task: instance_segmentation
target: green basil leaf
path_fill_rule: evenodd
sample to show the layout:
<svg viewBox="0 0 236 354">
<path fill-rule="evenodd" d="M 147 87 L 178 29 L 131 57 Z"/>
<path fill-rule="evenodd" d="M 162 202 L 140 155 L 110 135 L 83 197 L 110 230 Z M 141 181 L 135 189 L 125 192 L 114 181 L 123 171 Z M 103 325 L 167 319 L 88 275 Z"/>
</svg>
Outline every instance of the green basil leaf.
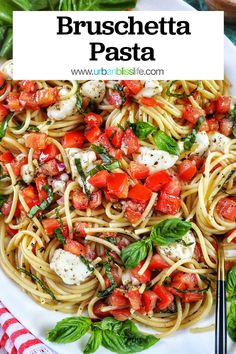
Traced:
<svg viewBox="0 0 236 354">
<path fill-rule="evenodd" d="M 228 333 L 232 341 L 236 342 L 236 303 L 231 303 L 229 312 L 227 316 L 227 325 Z"/>
<path fill-rule="evenodd" d="M 130 129 L 131 127 L 134 132 L 134 133 L 138 138 L 142 140 L 146 140 L 148 136 L 157 130 L 153 125 L 147 122 L 138 122 L 136 123 L 129 123 Z"/>
<path fill-rule="evenodd" d="M 63 244 L 67 241 L 66 240 L 62 232 L 62 229 L 60 228 L 56 228 L 55 230 L 54 228 L 54 233 L 53 233 L 56 238 Z"/>
<path fill-rule="evenodd" d="M 89 318 L 80 316 L 82 317 L 69 317 L 59 321 L 53 329 L 49 331 L 47 338 L 49 341 L 59 343 L 65 343 L 63 344 L 70 343 L 76 341 L 80 338 L 87 333 L 90 328 L 92 322 Z"/>
<path fill-rule="evenodd" d="M 121 322 L 117 320 L 112 317 L 105 317 L 102 321 L 93 323 L 92 328 L 99 329 L 103 330 L 101 331 L 108 330 L 109 330 L 117 332 L 121 329 L 122 325 L 122 323 Z"/>
<path fill-rule="evenodd" d="M 156 145 L 159 150 L 162 150 L 167 152 L 173 155 L 179 155 L 180 151 L 179 152 L 179 147 L 177 143 L 173 138 L 169 136 L 164 132 L 160 130 L 159 131 L 155 133 L 153 137 Z"/>
<path fill-rule="evenodd" d="M 1 140 L 4 136 L 5 136 L 8 124 L 8 123 L 12 117 L 13 115 L 13 114 L 11 111 L 5 118 L 0 125 L 0 142 Z"/>
<path fill-rule="evenodd" d="M 178 98 L 187 98 L 193 95 L 198 89 L 200 85 L 200 81 L 198 81 L 196 88 L 193 90 L 188 94 L 184 93 L 180 94 L 175 93 L 171 91 L 171 87 L 174 85 L 177 80 L 172 80 L 174 81 L 171 81 L 169 86 L 166 92 L 167 96 Z"/>
<path fill-rule="evenodd" d="M 0 209 L 2 207 L 5 201 L 5 196 L 0 194 Z"/>
<path fill-rule="evenodd" d="M 195 142 L 196 141 L 197 133 L 200 127 L 200 126 L 204 120 L 204 118 L 202 115 L 198 120 L 195 126 L 192 131 L 192 133 L 186 136 L 184 140 L 184 149 L 186 150 L 190 150 L 192 146 Z"/>
<path fill-rule="evenodd" d="M 230 113 L 229 118 L 232 121 L 233 125 L 233 130 L 232 132 L 234 137 L 236 137 L 236 103 L 235 103 L 233 108 Z"/>
<path fill-rule="evenodd" d="M 46 185 L 45 184 L 42 188 L 46 191 L 48 195 L 47 199 L 43 201 L 40 205 L 36 205 L 31 208 L 28 212 L 28 214 L 27 214 L 29 218 L 33 218 L 37 212 L 41 210 L 41 211 L 44 210 L 52 203 L 54 199 L 54 195 L 53 190 Z"/>
<path fill-rule="evenodd" d="M 83 352 L 84 354 L 88 354 L 96 352 L 96 351 L 102 343 L 102 331 L 100 330 L 94 330 L 91 335 L 85 347 Z"/>
<path fill-rule="evenodd" d="M 227 298 L 229 301 L 236 300 L 236 265 L 234 265 L 228 273 L 227 278 L 226 288 L 227 294 Z"/>
<path fill-rule="evenodd" d="M 40 132 L 40 129 L 36 126 L 30 126 L 27 128 L 27 132 L 28 130 L 29 132 L 32 131 L 36 132 Z"/>
<path fill-rule="evenodd" d="M 150 237 L 154 245 L 166 246 L 172 243 L 181 239 L 191 228 L 192 227 L 190 222 L 187 222 L 182 220 L 178 218 L 171 218 L 166 220 L 165 220 L 153 226 L 151 230 Z"/>
<path fill-rule="evenodd" d="M 80 158 L 75 158 L 75 164 L 78 172 L 80 176 L 81 177 L 85 192 L 86 192 L 86 193 L 90 198 L 90 192 L 87 186 L 86 180 L 86 176 L 84 172 L 82 167 L 81 160 Z"/>
<path fill-rule="evenodd" d="M 148 248 L 151 247 L 151 243 L 145 240 L 141 240 L 133 243 L 128 246 L 121 251 L 121 258 L 126 268 L 133 268 L 137 266 L 140 262 L 141 261 L 146 258 L 148 252 Z"/>
<path fill-rule="evenodd" d="M 112 171 L 112 170 L 120 168 L 120 164 L 118 160 L 115 161 L 110 164 L 102 164 L 98 165 L 91 170 L 89 171 L 89 175 L 92 176 L 96 174 L 98 172 L 103 170 Z"/>
</svg>

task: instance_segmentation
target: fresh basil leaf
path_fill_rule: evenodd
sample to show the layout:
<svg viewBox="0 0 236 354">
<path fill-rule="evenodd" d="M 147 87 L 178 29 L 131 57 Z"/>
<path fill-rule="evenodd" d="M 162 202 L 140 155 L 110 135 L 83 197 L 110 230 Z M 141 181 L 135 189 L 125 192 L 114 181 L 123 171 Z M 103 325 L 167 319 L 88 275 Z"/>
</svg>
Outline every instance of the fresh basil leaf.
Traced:
<svg viewBox="0 0 236 354">
<path fill-rule="evenodd" d="M 112 171 L 112 170 L 120 168 L 120 164 L 118 160 L 115 161 L 110 164 L 102 164 L 98 165 L 91 170 L 89 171 L 89 175 L 92 176 L 96 174 L 98 172 L 103 170 Z"/>
<path fill-rule="evenodd" d="M 232 122 L 233 124 L 233 128 L 232 132 L 234 137 L 236 137 L 236 103 L 235 103 L 233 108 L 230 113 L 229 118 Z"/>
<path fill-rule="evenodd" d="M 232 341 L 236 342 L 236 303 L 231 303 L 229 312 L 227 316 L 227 325 L 228 333 Z"/>
<path fill-rule="evenodd" d="M 131 123 L 129 124 L 130 128 L 134 131 L 134 133 L 138 138 L 142 140 L 146 140 L 148 136 L 157 130 L 153 125 L 147 122 L 138 122 L 136 123 Z"/>
<path fill-rule="evenodd" d="M 100 144 L 98 145 L 92 144 L 91 147 L 94 152 L 100 156 L 100 157 L 103 161 L 106 166 L 110 165 L 108 164 L 114 164 L 112 163 L 117 161 L 117 160 L 109 154 L 104 146 Z"/>
<path fill-rule="evenodd" d="M 146 240 L 140 240 L 133 243 L 132 243 L 121 251 L 121 258 L 126 268 L 133 268 L 137 266 L 140 262 L 141 261 L 146 258 L 148 252 L 148 248 L 151 247 L 151 243 L 150 243 L 147 238 Z"/>
<path fill-rule="evenodd" d="M 198 89 L 200 85 L 200 81 L 198 81 L 196 88 L 193 90 L 188 94 L 184 93 L 178 94 L 171 91 L 172 86 L 174 85 L 177 80 L 172 80 L 174 81 L 171 81 L 168 88 L 166 92 L 167 96 L 178 98 L 187 98 L 193 95 Z"/>
<path fill-rule="evenodd" d="M 171 218 L 166 220 L 165 220 L 153 226 L 151 230 L 150 237 L 154 245 L 166 246 L 172 243 L 181 239 L 191 228 L 192 227 L 190 222 L 187 222 L 182 220 L 178 218 Z"/>
<path fill-rule="evenodd" d="M 110 295 L 117 286 L 114 284 L 112 284 L 112 285 L 105 289 L 98 292 L 98 297 L 103 298 L 104 298 Z"/>
<path fill-rule="evenodd" d="M 169 136 L 164 132 L 160 130 L 154 134 L 153 138 L 158 149 L 161 150 L 165 151 L 173 155 L 179 155 L 180 151 L 179 152 L 179 147 L 177 143 L 173 138 Z"/>
<path fill-rule="evenodd" d="M 56 238 L 63 244 L 67 241 L 66 240 L 62 232 L 62 229 L 61 228 L 57 228 L 53 231 L 55 232 L 53 233 Z"/>
<path fill-rule="evenodd" d="M 195 142 L 196 141 L 197 133 L 201 125 L 204 120 L 204 118 L 202 115 L 198 120 L 195 126 L 192 131 L 192 133 L 186 136 L 184 140 L 184 149 L 186 150 L 190 150 L 192 146 Z"/>
<path fill-rule="evenodd" d="M 93 323 L 92 328 L 99 329 L 103 330 L 101 331 L 108 330 L 114 331 L 118 332 L 121 329 L 122 325 L 122 323 L 114 318 L 112 317 L 106 317 L 101 321 Z"/>
<path fill-rule="evenodd" d="M 5 136 L 8 124 L 8 123 L 12 117 L 13 115 L 13 114 L 11 111 L 5 118 L 0 125 L 0 142 L 1 140 L 4 136 Z"/>
<path fill-rule="evenodd" d="M 83 353 L 86 354 L 94 353 L 99 347 L 102 343 L 102 331 L 98 329 L 93 331 L 84 349 Z"/>
<path fill-rule="evenodd" d="M 134 8 L 136 4 L 136 0 L 121 0 L 117 2 L 116 0 L 109 0 L 103 1 L 105 0 L 88 0 L 84 1 L 76 1 L 75 5 L 73 9 L 73 10 L 80 11 L 99 11 L 104 10 L 111 11 L 126 10 L 132 8 Z M 61 0 L 62 2 L 66 0 Z"/>
<path fill-rule="evenodd" d="M 5 201 L 5 196 L 0 194 L 0 209 L 2 207 Z"/>
<path fill-rule="evenodd" d="M 90 328 L 92 322 L 89 318 L 81 316 L 82 317 L 69 317 L 59 321 L 53 329 L 49 331 L 47 338 L 49 341 L 59 343 L 65 343 L 63 344 L 70 343 L 76 341 L 80 338 L 87 333 Z"/>
<path fill-rule="evenodd" d="M 27 129 L 28 132 L 32 132 L 30 131 L 36 132 L 40 132 L 40 129 L 36 126 L 29 126 Z"/>
<path fill-rule="evenodd" d="M 78 172 L 80 176 L 81 177 L 85 192 L 86 192 L 86 193 L 90 198 L 90 192 L 87 186 L 86 180 L 86 176 L 84 172 L 82 167 L 81 160 L 80 158 L 75 158 L 75 164 Z"/>
<path fill-rule="evenodd" d="M 230 270 L 228 273 L 227 278 L 226 288 L 227 294 L 227 298 L 229 301 L 236 300 L 236 265 L 234 265 Z"/>
</svg>

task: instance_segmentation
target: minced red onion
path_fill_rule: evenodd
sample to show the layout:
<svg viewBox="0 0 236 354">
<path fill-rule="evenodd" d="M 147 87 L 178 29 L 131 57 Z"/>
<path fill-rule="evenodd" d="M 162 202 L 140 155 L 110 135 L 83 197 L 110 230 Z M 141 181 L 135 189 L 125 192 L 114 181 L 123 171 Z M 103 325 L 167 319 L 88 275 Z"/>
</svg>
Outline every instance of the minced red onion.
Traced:
<svg viewBox="0 0 236 354">
<path fill-rule="evenodd" d="M 61 172 L 65 170 L 65 164 L 63 163 L 57 163 L 57 167 L 60 173 Z"/>
<path fill-rule="evenodd" d="M 64 203 L 64 196 L 63 196 L 56 201 L 58 205 L 63 205 Z"/>
</svg>

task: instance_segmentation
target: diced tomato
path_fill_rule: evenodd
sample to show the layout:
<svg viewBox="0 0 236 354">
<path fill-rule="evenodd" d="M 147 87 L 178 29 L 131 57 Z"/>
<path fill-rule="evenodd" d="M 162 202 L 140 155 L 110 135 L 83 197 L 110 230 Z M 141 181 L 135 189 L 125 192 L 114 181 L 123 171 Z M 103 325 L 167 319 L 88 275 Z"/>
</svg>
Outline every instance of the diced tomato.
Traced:
<svg viewBox="0 0 236 354">
<path fill-rule="evenodd" d="M 128 309 L 118 309 L 110 311 L 110 313 L 116 320 L 120 321 L 124 321 L 130 318 L 131 316 L 130 310 Z"/>
<path fill-rule="evenodd" d="M 157 306 L 160 310 L 164 310 L 167 309 L 174 300 L 174 296 L 173 295 L 166 287 L 162 285 L 156 284 L 153 290 L 154 292 L 158 297 L 160 301 L 157 302 Z"/>
<path fill-rule="evenodd" d="M 206 104 L 205 104 L 204 108 L 206 115 L 211 115 L 215 113 L 216 107 L 216 103 L 215 101 L 211 101 L 209 102 Z"/>
<path fill-rule="evenodd" d="M 37 90 L 35 96 L 35 100 L 37 104 L 41 107 L 46 107 L 53 104 L 58 100 L 59 92 L 57 87 L 53 88 L 49 88 Z"/>
<path fill-rule="evenodd" d="M 205 119 L 201 124 L 199 128 L 199 131 L 202 132 L 203 131 L 208 132 L 209 130 L 209 126 L 207 121 Z"/>
<path fill-rule="evenodd" d="M 140 309 L 142 305 L 142 302 L 141 295 L 138 289 L 129 290 L 128 291 L 125 296 L 129 299 L 132 310 L 133 308 L 136 311 Z"/>
<path fill-rule="evenodd" d="M 200 117 L 201 116 L 205 117 L 205 113 L 202 109 L 193 107 L 192 105 L 187 105 L 183 113 L 182 118 L 185 119 L 191 123 L 195 125 Z"/>
<path fill-rule="evenodd" d="M 39 204 L 39 198 L 35 188 L 34 187 L 30 185 L 22 190 L 21 193 L 22 195 L 24 200 L 30 209 L 34 206 Z"/>
<path fill-rule="evenodd" d="M 4 105 L 0 103 L 0 122 L 4 120 L 4 118 L 8 115 L 9 111 Z"/>
<path fill-rule="evenodd" d="M 15 233 L 16 235 L 18 231 L 17 229 L 13 229 L 8 225 L 6 225 L 6 231 L 8 236 L 13 237 L 14 237 Z"/>
<path fill-rule="evenodd" d="M 148 269 L 151 270 L 162 270 L 168 268 L 169 268 L 169 266 L 159 254 L 154 254 L 156 255 L 153 255 L 149 264 Z"/>
<path fill-rule="evenodd" d="M 57 219 L 53 218 L 45 218 L 47 219 L 43 219 L 42 222 L 43 226 L 46 231 L 48 235 L 49 236 L 53 236 L 54 232 L 55 229 L 60 228 L 60 223 Z"/>
<path fill-rule="evenodd" d="M 59 151 L 57 147 L 53 144 L 48 144 L 45 149 L 43 149 L 39 157 L 39 161 L 42 163 L 48 162 L 50 160 L 54 159 L 59 153 Z"/>
<path fill-rule="evenodd" d="M 15 111 L 19 111 L 23 108 L 22 107 L 19 100 L 20 93 L 16 92 L 9 92 L 7 99 L 8 105 L 9 110 L 15 112 Z"/>
<path fill-rule="evenodd" d="M 126 203 L 125 208 L 125 212 L 124 214 L 130 223 L 135 224 L 139 219 L 143 213 L 146 207 L 146 203 L 136 202 L 129 200 Z"/>
<path fill-rule="evenodd" d="M 161 191 L 160 195 L 157 202 L 155 209 L 165 214 L 175 215 L 179 210 L 180 206 L 180 197 L 175 196 L 171 195 L 168 194 L 163 191 Z"/>
<path fill-rule="evenodd" d="M 142 267 L 144 263 L 144 261 L 141 261 L 138 266 L 132 269 L 131 270 L 132 275 L 141 283 L 146 283 L 150 281 L 151 277 L 151 271 L 148 269 L 146 269 L 144 273 L 142 275 L 138 274 L 139 271 Z"/>
<path fill-rule="evenodd" d="M 104 192 L 105 200 L 108 202 L 115 203 L 119 201 L 119 199 L 114 195 L 106 190 L 102 191 Z"/>
<path fill-rule="evenodd" d="M 204 262 L 205 259 L 204 258 L 201 247 L 199 243 L 196 243 L 196 245 L 194 249 L 194 258 L 199 262 Z"/>
<path fill-rule="evenodd" d="M 38 110 L 40 108 L 38 104 L 36 103 L 35 98 L 35 93 L 29 92 L 23 92 L 25 91 L 21 92 L 19 97 L 19 101 L 22 106 L 23 107 L 27 109 Z"/>
<path fill-rule="evenodd" d="M 230 236 L 235 230 L 236 232 L 236 229 L 232 229 L 234 230 L 229 230 L 224 236 L 224 238 L 226 238 Z M 236 237 L 230 241 L 233 243 L 236 243 Z"/>
<path fill-rule="evenodd" d="M 129 183 L 127 174 L 123 173 L 111 173 L 108 178 L 107 181 L 107 188 L 110 193 L 119 198 L 127 198 L 128 195 Z"/>
<path fill-rule="evenodd" d="M 112 91 L 108 96 L 107 98 L 110 105 L 112 105 L 117 108 L 119 108 L 122 104 L 123 103 L 122 98 L 119 92 L 114 90 L 112 90 Z"/>
<path fill-rule="evenodd" d="M 122 139 L 121 148 L 125 155 L 128 155 L 136 153 L 139 149 L 139 142 L 137 138 L 133 132 L 132 129 L 128 128 L 129 129 L 126 129 L 125 133 Z"/>
<path fill-rule="evenodd" d="M 103 170 L 96 173 L 96 174 L 89 178 L 88 182 L 93 186 L 97 188 L 105 188 L 107 185 L 107 181 L 109 176 L 109 172 L 107 170 Z"/>
<path fill-rule="evenodd" d="M 46 176 L 52 176 L 50 177 L 56 176 L 59 172 L 57 161 L 54 159 L 52 159 L 42 165 L 39 170 L 41 171 L 39 172 Z"/>
<path fill-rule="evenodd" d="M 195 274 L 189 273 L 179 272 L 173 277 L 173 281 L 171 284 L 173 287 L 173 284 L 183 284 L 184 286 L 184 287 L 180 289 L 182 290 L 186 289 L 190 290 L 194 289 L 197 285 L 198 283 L 197 277 Z M 178 287 L 178 288 L 180 287 L 176 286 L 174 287 Z"/>
<path fill-rule="evenodd" d="M 45 133 L 35 132 L 37 133 L 33 133 L 25 134 L 24 139 L 25 137 L 25 146 L 29 148 L 32 148 L 36 150 L 42 150 L 46 148 L 47 138 L 47 134 Z"/>
<path fill-rule="evenodd" d="M 12 201 L 6 201 L 8 202 L 4 202 L 2 206 L 1 211 L 3 215 L 4 216 L 8 216 L 11 210 L 12 206 Z M 14 215 L 16 217 L 20 216 L 20 211 L 19 204 L 17 204 L 16 209 Z"/>
<path fill-rule="evenodd" d="M 36 186 L 39 196 L 40 201 L 42 201 L 46 199 L 47 199 L 48 195 L 46 191 L 43 188 L 43 186 L 47 185 L 47 182 L 43 175 L 38 175 L 36 179 L 35 180 Z"/>
<path fill-rule="evenodd" d="M 87 259 L 92 261 L 93 260 L 97 257 L 97 253 L 95 248 L 94 245 L 92 245 L 88 243 L 86 243 L 85 246 L 85 255 Z"/>
<path fill-rule="evenodd" d="M 222 198 L 217 204 L 216 209 L 218 214 L 227 219 L 232 221 L 236 221 L 236 201 L 231 198 Z"/>
<path fill-rule="evenodd" d="M 200 169 L 204 163 L 205 161 L 206 160 L 202 157 L 198 155 L 194 155 L 194 154 L 190 156 L 189 155 L 189 160 L 194 161 L 198 170 L 200 170 Z"/>
<path fill-rule="evenodd" d="M 104 133 L 105 134 L 100 135 L 96 143 L 96 144 L 100 145 L 99 144 L 103 145 L 110 155 L 119 160 L 122 158 L 122 151 L 119 149 L 115 149 L 111 144 L 106 134 Z"/>
<path fill-rule="evenodd" d="M 151 290 L 146 290 L 142 295 L 142 299 L 144 304 L 145 310 L 148 313 L 152 311 L 153 311 L 156 306 L 156 304 L 158 297 L 155 292 Z"/>
<path fill-rule="evenodd" d="M 214 118 L 209 118 L 211 119 L 207 119 L 207 121 L 206 121 L 208 125 L 208 131 L 218 131 L 219 129 L 219 124 L 218 120 Z"/>
<path fill-rule="evenodd" d="M 189 292 L 191 293 L 184 293 L 183 296 L 182 301 L 185 303 L 189 303 L 196 302 L 202 300 L 203 300 L 204 296 L 202 293 L 193 293 Z"/>
<path fill-rule="evenodd" d="M 165 185 L 162 189 L 163 192 L 170 195 L 175 196 L 179 196 L 181 191 L 181 183 L 178 177 L 174 176 L 170 182 Z"/>
<path fill-rule="evenodd" d="M 197 172 L 197 168 L 195 162 L 190 160 L 188 160 L 186 159 L 179 164 L 181 165 L 178 165 L 177 170 L 179 176 L 183 181 L 190 182 L 194 176 L 195 176 Z"/>
<path fill-rule="evenodd" d="M 37 88 L 37 82 L 32 80 L 21 80 L 19 84 L 20 86 L 21 91 L 24 91 L 28 93 L 32 92 L 36 92 Z"/>
<path fill-rule="evenodd" d="M 111 313 L 108 311 L 102 311 L 103 308 L 108 306 L 100 300 L 96 302 L 93 308 L 93 311 L 95 315 L 96 316 L 100 318 L 108 317 L 107 316 Z"/>
<path fill-rule="evenodd" d="M 114 147 L 120 148 L 121 146 L 122 139 L 124 135 L 124 133 L 122 129 L 118 127 L 110 127 L 105 129 L 105 132 L 110 141 Z"/>
<path fill-rule="evenodd" d="M 26 164 L 28 160 L 27 156 L 25 156 L 19 159 L 18 157 L 18 159 L 16 158 L 10 162 L 11 166 L 15 176 L 17 177 L 19 176 L 21 171 L 21 167 Z"/>
<path fill-rule="evenodd" d="M 84 238 L 86 235 L 85 228 L 87 228 L 91 227 L 89 223 L 83 222 L 75 222 L 74 226 L 73 224 L 73 229 L 75 237 L 81 239 L 79 238 Z"/>
<path fill-rule="evenodd" d="M 140 99 L 140 103 L 141 105 L 153 107 L 158 106 L 162 108 L 165 106 L 160 102 L 158 102 L 155 98 L 149 97 L 143 97 Z"/>
<path fill-rule="evenodd" d="M 171 181 L 171 177 L 170 176 L 167 172 L 163 171 L 159 171 L 154 173 L 147 178 L 145 182 L 145 186 L 149 188 L 154 192 L 158 192 L 162 187 Z"/>
<path fill-rule="evenodd" d="M 6 90 L 7 85 L 7 81 L 5 76 L 4 73 L 0 72 L 0 96 L 4 94 Z"/>
<path fill-rule="evenodd" d="M 220 133 L 225 135 L 226 136 L 230 136 L 232 133 L 233 126 L 233 122 L 230 119 L 226 118 L 222 118 L 224 119 L 220 120 L 219 125 L 220 125 L 219 129 Z"/>
<path fill-rule="evenodd" d="M 99 207 L 102 203 L 102 192 L 100 191 L 96 191 L 91 193 L 88 205 L 88 209 L 89 208 L 93 210 Z"/>
<path fill-rule="evenodd" d="M 149 174 L 149 169 L 146 165 L 138 163 L 134 161 L 131 161 L 129 166 L 129 170 L 132 178 L 137 179 L 145 179 Z M 151 188 L 147 186 L 147 187 L 151 189 Z"/>
<path fill-rule="evenodd" d="M 76 241 L 72 240 L 69 237 L 68 239 L 67 237 L 66 242 L 64 245 L 64 250 L 76 255 L 79 256 L 82 254 L 85 254 L 85 247 L 80 243 Z"/>
<path fill-rule="evenodd" d="M 91 143 L 94 143 L 99 137 L 102 133 L 99 127 L 97 126 L 91 126 L 93 127 L 89 127 L 85 129 L 84 134 L 85 138 Z"/>
<path fill-rule="evenodd" d="M 216 112 L 219 113 L 225 114 L 229 112 L 230 110 L 231 98 L 228 96 L 221 96 L 217 99 L 216 104 Z"/>
<path fill-rule="evenodd" d="M 130 303 L 128 299 L 125 296 L 123 291 L 118 289 L 114 289 L 111 295 L 109 295 L 107 301 L 108 299 L 108 304 L 112 306 L 119 307 L 128 307 Z"/>
<path fill-rule="evenodd" d="M 103 121 L 103 117 L 102 119 L 101 115 L 93 113 L 94 112 L 90 112 L 86 114 L 84 120 L 87 125 L 91 127 L 94 126 L 98 126 L 98 127 L 102 125 Z"/>
<path fill-rule="evenodd" d="M 84 142 L 84 136 L 82 132 L 80 131 L 76 131 L 72 132 L 66 132 L 64 136 L 62 144 L 64 148 L 78 148 L 82 147 L 82 146 Z"/>
<path fill-rule="evenodd" d="M 146 202 L 149 201 L 152 195 L 152 191 L 150 189 L 143 185 L 139 183 L 136 184 L 136 185 L 129 190 L 128 197 L 129 198 L 136 201 Z"/>
<path fill-rule="evenodd" d="M 7 164 L 8 163 L 12 162 L 14 159 L 14 158 L 13 154 L 9 151 L 5 151 L 0 157 L 0 161 Z"/>
<path fill-rule="evenodd" d="M 73 190 L 71 194 L 72 200 L 72 204 L 75 209 L 84 210 L 86 210 L 88 206 L 88 198 L 86 194 L 78 190 Z"/>
<path fill-rule="evenodd" d="M 136 95 L 143 87 L 143 85 L 140 80 L 123 80 L 124 83 L 126 87 L 127 87 L 131 94 Z"/>
</svg>

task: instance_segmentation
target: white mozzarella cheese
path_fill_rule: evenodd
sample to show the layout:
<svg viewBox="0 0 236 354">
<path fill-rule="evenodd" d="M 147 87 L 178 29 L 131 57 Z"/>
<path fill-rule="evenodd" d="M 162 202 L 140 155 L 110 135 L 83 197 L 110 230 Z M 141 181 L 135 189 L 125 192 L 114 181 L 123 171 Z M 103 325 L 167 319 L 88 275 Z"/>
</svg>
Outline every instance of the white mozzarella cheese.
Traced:
<svg viewBox="0 0 236 354">
<path fill-rule="evenodd" d="M 47 109 L 47 114 L 50 119 L 59 120 L 61 120 L 69 116 L 70 116 L 76 112 L 76 104 L 77 100 L 76 95 L 72 95 L 71 97 L 60 101 L 51 106 Z M 69 92 L 66 88 L 62 88 L 59 93 L 60 97 L 65 97 Z"/>
<path fill-rule="evenodd" d="M 30 184 L 33 180 L 34 178 L 34 174 L 31 170 L 30 172 L 29 166 L 30 165 L 26 164 L 21 167 L 20 174 L 23 180 L 26 184 Z"/>
<path fill-rule="evenodd" d="M 100 103 L 103 99 L 105 95 L 105 85 L 104 81 L 95 81 L 91 80 L 84 83 L 81 87 L 80 93 L 84 96 L 88 97 L 97 103 Z"/>
<path fill-rule="evenodd" d="M 209 151 L 220 151 L 226 153 L 229 151 L 229 146 L 231 139 L 220 133 L 216 132 L 212 133 L 209 133 L 210 145 Z"/>
</svg>

